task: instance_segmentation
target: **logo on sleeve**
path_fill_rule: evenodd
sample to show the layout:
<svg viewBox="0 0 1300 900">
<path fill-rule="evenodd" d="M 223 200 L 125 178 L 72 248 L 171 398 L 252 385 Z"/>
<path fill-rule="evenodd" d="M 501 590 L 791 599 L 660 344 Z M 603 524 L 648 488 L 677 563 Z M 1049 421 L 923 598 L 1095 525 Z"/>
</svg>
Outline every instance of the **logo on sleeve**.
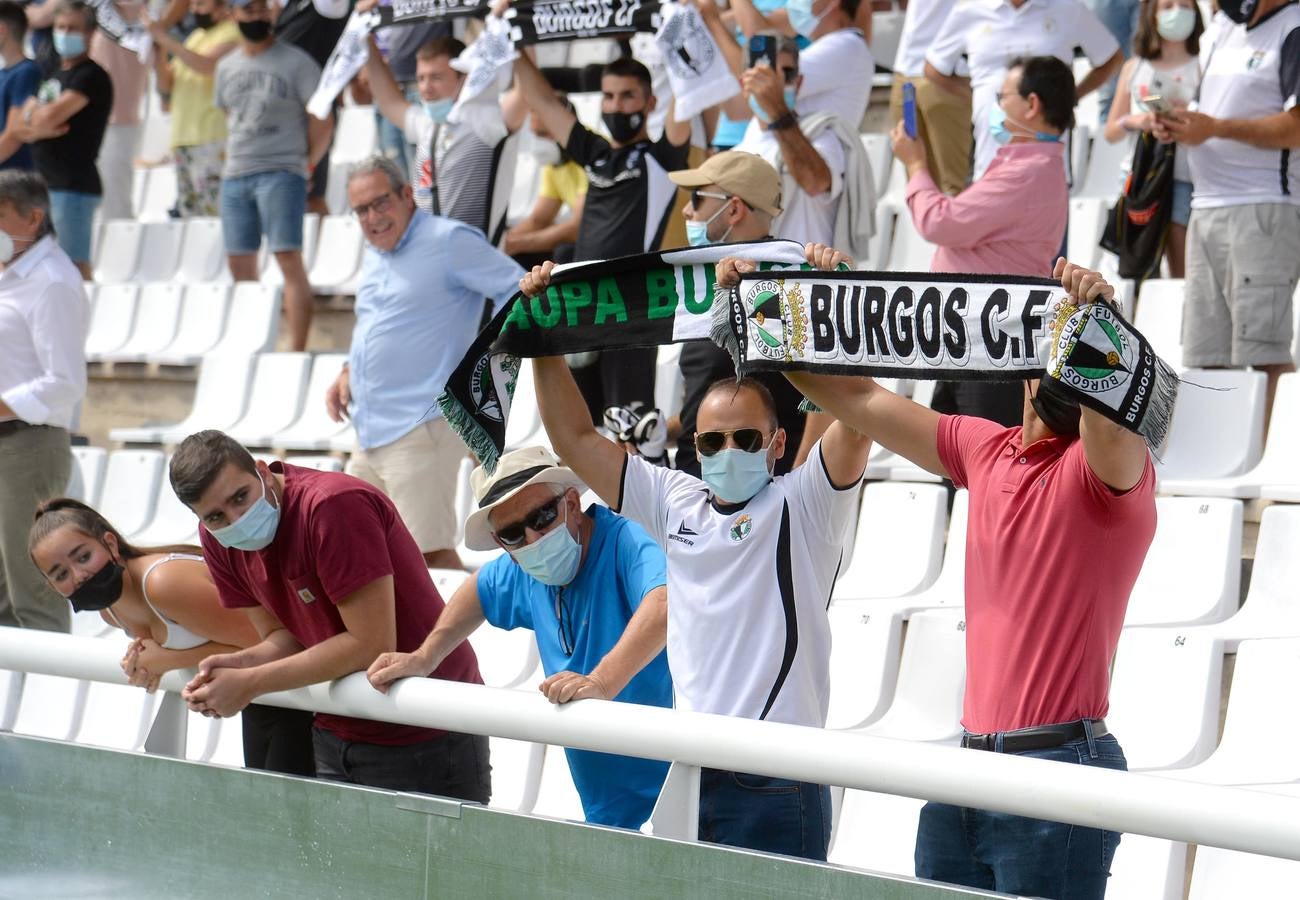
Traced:
<svg viewBox="0 0 1300 900">
<path fill-rule="evenodd" d="M 738 543 L 743 542 L 748 536 L 752 529 L 752 518 L 748 514 L 744 514 L 734 520 L 729 530 L 729 536 L 732 541 Z"/>
<path fill-rule="evenodd" d="M 676 533 L 669 533 L 668 538 L 670 539 L 693 547 L 695 542 L 689 538 L 699 536 L 697 532 L 686 525 L 684 521 L 680 524 Z"/>
</svg>

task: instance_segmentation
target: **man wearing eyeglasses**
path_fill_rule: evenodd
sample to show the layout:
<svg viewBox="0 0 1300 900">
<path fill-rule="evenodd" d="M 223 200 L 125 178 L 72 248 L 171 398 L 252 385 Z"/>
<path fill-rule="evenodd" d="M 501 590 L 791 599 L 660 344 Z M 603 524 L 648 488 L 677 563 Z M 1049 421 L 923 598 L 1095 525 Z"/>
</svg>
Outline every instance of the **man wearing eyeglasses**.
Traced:
<svg viewBox="0 0 1300 900">
<path fill-rule="evenodd" d="M 836 421 L 814 447 L 806 464 L 785 475 L 772 477 L 773 464 L 786 452 L 786 434 L 779 426 L 771 394 L 757 380 L 729 378 L 714 384 L 704 396 L 697 417 L 696 449 L 701 458 L 702 479 L 631 456 L 596 431 L 563 358 L 534 359 L 536 389 L 543 422 L 555 450 L 610 507 L 643 527 L 666 553 L 669 581 L 668 645 L 670 666 L 679 707 L 696 711 L 817 727 L 824 727 L 829 695 L 830 632 L 825 610 L 841 560 L 846 528 L 857 510 L 858 490 L 871 443 Z M 701 775 L 699 839 L 762 851 L 825 860 L 830 833 L 830 793 L 826 786 L 706 768 Z M 535 268 L 519 285 L 525 294 L 533 297 L 550 283 L 550 263 Z"/>
<path fill-rule="evenodd" d="M 417 210 L 403 172 L 387 157 L 373 156 L 355 165 L 348 179 L 348 198 L 367 242 L 356 297 L 356 319 L 347 363 L 324 397 L 330 417 L 339 422 L 351 415 L 358 441 L 346 471 L 378 487 L 391 497 L 431 568 L 461 568 L 455 548 L 455 480 L 465 448 L 431 400 L 443 390 L 446 379 L 476 334 L 484 297 L 492 298 L 495 311 L 513 296 L 522 268 L 489 244 L 481 232 L 461 222 Z"/>
<path fill-rule="evenodd" d="M 369 668 L 370 683 L 385 693 L 396 678 L 428 675 L 485 620 L 505 630 L 520 627 L 534 630 L 546 679 L 539 688 L 553 702 L 595 698 L 671 708 L 673 698 L 664 645 L 667 613 L 665 555 L 638 526 L 600 506 L 580 507 L 580 495 L 586 486 L 543 447 L 530 447 L 504 454 L 492 475 L 478 467 L 470 479 L 479 508 L 466 520 L 466 545 L 473 549 L 507 551 L 462 584 L 419 649 L 411 653 L 384 653 Z M 636 829 L 648 819 L 668 771 L 666 762 L 567 749 L 569 765 L 588 822 Z"/>
</svg>

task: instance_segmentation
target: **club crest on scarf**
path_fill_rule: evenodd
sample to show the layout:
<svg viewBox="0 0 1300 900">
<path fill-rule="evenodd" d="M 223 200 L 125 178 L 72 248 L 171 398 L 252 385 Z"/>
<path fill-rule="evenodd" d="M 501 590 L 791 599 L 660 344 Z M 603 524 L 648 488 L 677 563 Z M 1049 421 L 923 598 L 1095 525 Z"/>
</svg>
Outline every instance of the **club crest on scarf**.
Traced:
<svg viewBox="0 0 1300 900">
<path fill-rule="evenodd" d="M 765 280 L 754 283 L 746 293 L 744 302 L 747 323 L 754 348 L 766 358 L 774 360 L 789 360 L 803 357 L 807 339 L 808 322 L 798 284 L 791 285 L 787 290 L 783 281 Z"/>
<path fill-rule="evenodd" d="M 676 15 L 666 21 L 657 39 L 663 48 L 666 65 L 681 78 L 693 79 L 705 75 L 718 52 L 702 21 L 698 16 Z"/>
<path fill-rule="evenodd" d="M 1081 309 L 1063 301 L 1055 305 L 1049 358 L 1046 370 L 1049 375 L 1079 390 L 1094 394 L 1101 394 L 1125 387 L 1133 376 L 1136 368 L 1136 351 L 1125 330 L 1109 307 L 1099 303 Z"/>
</svg>

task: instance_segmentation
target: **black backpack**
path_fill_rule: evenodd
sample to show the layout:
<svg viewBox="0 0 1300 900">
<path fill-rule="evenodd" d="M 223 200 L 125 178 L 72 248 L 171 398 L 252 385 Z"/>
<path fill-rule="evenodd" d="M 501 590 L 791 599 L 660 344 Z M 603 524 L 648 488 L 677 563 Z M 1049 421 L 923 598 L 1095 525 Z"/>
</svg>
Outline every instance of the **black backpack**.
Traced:
<svg viewBox="0 0 1300 900">
<path fill-rule="evenodd" d="M 1158 277 L 1160 264 L 1171 219 L 1173 197 L 1176 144 L 1159 142 L 1150 132 L 1140 132 L 1134 152 L 1130 173 L 1116 203 L 1109 212 L 1100 244 L 1103 249 L 1119 255 L 1119 276 L 1141 282 L 1150 277 Z"/>
</svg>

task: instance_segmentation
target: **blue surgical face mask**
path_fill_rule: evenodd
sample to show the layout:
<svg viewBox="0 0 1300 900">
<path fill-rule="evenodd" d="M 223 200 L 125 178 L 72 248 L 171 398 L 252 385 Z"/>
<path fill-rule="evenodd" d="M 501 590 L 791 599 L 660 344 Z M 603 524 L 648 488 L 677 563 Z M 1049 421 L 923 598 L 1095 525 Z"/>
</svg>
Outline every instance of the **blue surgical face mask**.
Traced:
<svg viewBox="0 0 1300 900">
<path fill-rule="evenodd" d="M 455 102 L 453 99 L 441 99 L 434 101 L 423 101 L 422 106 L 427 115 L 436 122 L 442 123 L 446 122 Z"/>
<path fill-rule="evenodd" d="M 64 58 L 76 58 L 86 53 L 86 42 L 83 34 L 76 32 L 57 31 L 53 31 L 53 45 L 59 57 Z"/>
<path fill-rule="evenodd" d="M 1008 123 L 1026 132 L 1031 131 L 1029 127 L 1009 117 L 999 104 L 995 103 L 990 110 L 989 119 L 989 127 L 993 140 L 1000 145 L 1007 145 L 1015 135 L 1007 127 Z M 1034 132 L 1034 139 L 1041 142 L 1059 142 L 1060 136 L 1044 132 Z"/>
<path fill-rule="evenodd" d="M 533 543 L 509 552 L 525 573 L 544 584 L 557 587 L 569 584 L 576 577 L 581 563 L 582 547 L 573 537 L 567 526 L 567 506 L 566 517 L 552 530 Z"/>
<path fill-rule="evenodd" d="M 724 449 L 713 455 L 702 457 L 700 461 L 702 478 L 718 499 L 729 503 L 740 503 L 751 499 L 769 482 L 771 475 L 768 465 L 768 447 L 749 453 L 737 448 Z"/>
<path fill-rule="evenodd" d="M 268 491 L 263 480 L 263 496 L 253 503 L 240 518 L 226 527 L 215 529 L 209 529 L 209 533 L 224 547 L 244 551 L 259 551 L 268 546 L 274 538 L 280 516 L 280 508 L 271 506 L 267 498 Z"/>
<path fill-rule="evenodd" d="M 730 202 L 729 200 L 704 222 L 690 221 L 685 222 L 686 234 L 689 246 L 696 247 L 708 246 L 714 243 L 708 236 L 708 230 L 712 222 L 728 208 Z M 732 230 L 733 226 L 729 226 L 722 236 L 718 239 L 717 243 L 725 243 Z"/>
<path fill-rule="evenodd" d="M 821 23 L 823 16 L 815 16 L 812 11 L 815 0 L 789 0 L 786 4 L 786 10 L 791 27 L 800 35 L 811 40 L 813 34 Z"/>
<path fill-rule="evenodd" d="M 748 98 L 748 104 L 755 117 L 764 125 L 770 124 L 772 119 L 753 95 Z M 797 92 L 794 86 L 788 85 L 783 88 L 783 102 L 790 111 L 796 111 Z"/>
</svg>

